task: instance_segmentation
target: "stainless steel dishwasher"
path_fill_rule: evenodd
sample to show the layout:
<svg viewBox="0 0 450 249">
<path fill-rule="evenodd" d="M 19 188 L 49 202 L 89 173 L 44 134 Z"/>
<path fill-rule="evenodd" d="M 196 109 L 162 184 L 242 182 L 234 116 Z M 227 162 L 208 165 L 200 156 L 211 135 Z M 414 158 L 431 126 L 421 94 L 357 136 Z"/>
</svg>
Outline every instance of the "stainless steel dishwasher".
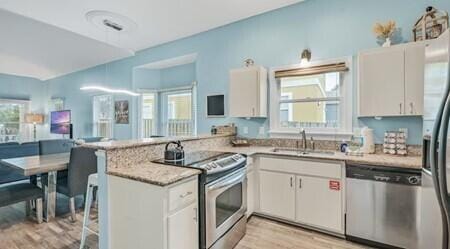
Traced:
<svg viewBox="0 0 450 249">
<path fill-rule="evenodd" d="M 347 239 L 368 244 L 373 246 L 389 248 L 398 248 L 417 249 L 419 231 L 421 171 L 409 169 L 374 166 L 366 165 L 347 165 L 346 172 L 347 195 L 346 200 L 347 209 L 346 216 L 346 233 Z"/>
</svg>

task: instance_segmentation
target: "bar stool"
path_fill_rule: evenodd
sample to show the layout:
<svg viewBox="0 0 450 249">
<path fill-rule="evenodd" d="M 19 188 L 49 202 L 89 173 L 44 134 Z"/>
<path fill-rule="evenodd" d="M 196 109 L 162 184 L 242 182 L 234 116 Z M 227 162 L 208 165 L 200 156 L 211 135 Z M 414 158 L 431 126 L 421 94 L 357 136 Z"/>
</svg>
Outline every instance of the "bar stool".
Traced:
<svg viewBox="0 0 450 249">
<path fill-rule="evenodd" d="M 85 244 L 87 235 L 88 233 L 92 233 L 98 235 L 98 232 L 97 232 L 93 230 L 88 227 L 91 221 L 89 217 L 90 217 L 90 210 L 92 205 L 94 190 L 94 188 L 98 187 L 98 175 L 96 174 L 91 174 L 88 179 L 88 183 L 86 196 L 83 223 L 82 234 L 81 236 L 80 249 L 84 249 Z"/>
</svg>

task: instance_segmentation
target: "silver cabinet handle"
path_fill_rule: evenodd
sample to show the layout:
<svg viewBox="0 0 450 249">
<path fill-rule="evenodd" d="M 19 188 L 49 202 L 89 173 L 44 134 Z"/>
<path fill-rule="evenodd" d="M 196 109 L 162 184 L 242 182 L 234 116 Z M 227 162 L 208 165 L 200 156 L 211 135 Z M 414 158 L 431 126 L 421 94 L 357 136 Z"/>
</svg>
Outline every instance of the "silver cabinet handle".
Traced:
<svg viewBox="0 0 450 249">
<path fill-rule="evenodd" d="M 302 180 L 303 179 L 299 178 L 299 187 L 301 190 L 302 186 Z"/>
<path fill-rule="evenodd" d="M 198 221 L 198 216 L 197 212 L 198 214 L 197 209 L 196 207 L 192 210 L 194 210 L 194 216 L 193 220 L 196 222 Z"/>
<path fill-rule="evenodd" d="M 414 104 L 412 101 L 410 104 L 410 114 L 414 114 Z"/>
<path fill-rule="evenodd" d="M 180 194 L 179 198 L 180 196 L 180 198 L 184 198 L 192 194 L 192 193 L 193 192 L 189 191 L 184 194 Z"/>
<path fill-rule="evenodd" d="M 290 177 L 290 186 L 293 187 L 293 177 Z"/>
<path fill-rule="evenodd" d="M 400 114 L 402 114 L 402 103 L 399 104 L 400 109 L 398 110 L 400 110 Z"/>
</svg>

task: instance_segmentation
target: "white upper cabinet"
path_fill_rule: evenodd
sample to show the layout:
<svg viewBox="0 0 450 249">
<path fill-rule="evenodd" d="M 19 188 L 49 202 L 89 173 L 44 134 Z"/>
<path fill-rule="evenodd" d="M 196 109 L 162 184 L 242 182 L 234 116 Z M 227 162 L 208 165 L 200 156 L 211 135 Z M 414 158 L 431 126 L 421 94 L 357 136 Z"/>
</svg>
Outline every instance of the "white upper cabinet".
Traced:
<svg viewBox="0 0 450 249">
<path fill-rule="evenodd" d="M 406 47 L 405 52 L 405 115 L 423 115 L 424 97 L 424 76 L 425 54 L 425 47 L 423 43 L 414 46 L 410 46 Z"/>
<path fill-rule="evenodd" d="M 359 87 L 359 117 L 385 116 L 422 115 L 423 111 L 423 91 L 424 69 L 424 43 L 412 43 L 410 44 L 398 45 L 387 48 L 382 48 L 361 52 L 358 57 L 359 61 L 359 75 L 358 79 Z"/>
<path fill-rule="evenodd" d="M 265 68 L 258 66 L 254 66 L 250 67 L 230 70 L 229 95 L 229 111 L 231 117 L 267 117 L 267 71 Z"/>
</svg>

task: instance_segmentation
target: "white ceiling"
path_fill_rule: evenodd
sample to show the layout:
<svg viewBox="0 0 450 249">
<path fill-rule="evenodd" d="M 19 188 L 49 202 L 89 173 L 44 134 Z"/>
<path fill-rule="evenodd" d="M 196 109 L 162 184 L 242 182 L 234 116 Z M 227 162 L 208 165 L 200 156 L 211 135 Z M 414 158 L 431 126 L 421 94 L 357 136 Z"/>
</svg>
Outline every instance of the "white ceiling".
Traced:
<svg viewBox="0 0 450 249">
<path fill-rule="evenodd" d="M 4 31 L 0 39 L 0 73 L 31 77 L 44 80 L 80 70 L 94 66 L 105 62 L 127 57 L 131 55 L 130 51 L 124 50 L 96 40 L 68 31 L 8 12 L 0 10 L 0 30 Z"/>
<path fill-rule="evenodd" d="M 237 21 L 252 16 L 302 1 L 301 0 L 194 0 L 64 0 L 0 0 L 0 8 L 42 22 L 33 24 L 31 20 L 21 19 L 4 11 L 0 12 L 0 26 L 5 30 L 16 30 L 13 35 L 7 38 L 9 46 L 5 48 L 0 47 L 0 72 L 12 72 L 44 79 L 71 72 L 117 59 L 130 54 L 127 50 L 136 51 L 192 35 Z M 130 18 L 137 24 L 137 28 L 131 32 L 122 34 L 106 32 L 86 21 L 85 14 L 93 10 L 104 10 L 114 12 Z M 2 63 L 3 58 L 9 58 L 12 69 Z M 57 40 L 65 40 L 65 47 Z M 89 38 L 111 45 L 97 43 Z M 70 64 L 74 65 L 70 68 L 63 67 Z M 54 25 L 45 27 L 42 23 Z M 48 61 L 42 59 L 43 54 Z M 63 29 L 58 31 L 55 27 Z M 4 19 L 9 22 L 5 24 Z"/>
</svg>

